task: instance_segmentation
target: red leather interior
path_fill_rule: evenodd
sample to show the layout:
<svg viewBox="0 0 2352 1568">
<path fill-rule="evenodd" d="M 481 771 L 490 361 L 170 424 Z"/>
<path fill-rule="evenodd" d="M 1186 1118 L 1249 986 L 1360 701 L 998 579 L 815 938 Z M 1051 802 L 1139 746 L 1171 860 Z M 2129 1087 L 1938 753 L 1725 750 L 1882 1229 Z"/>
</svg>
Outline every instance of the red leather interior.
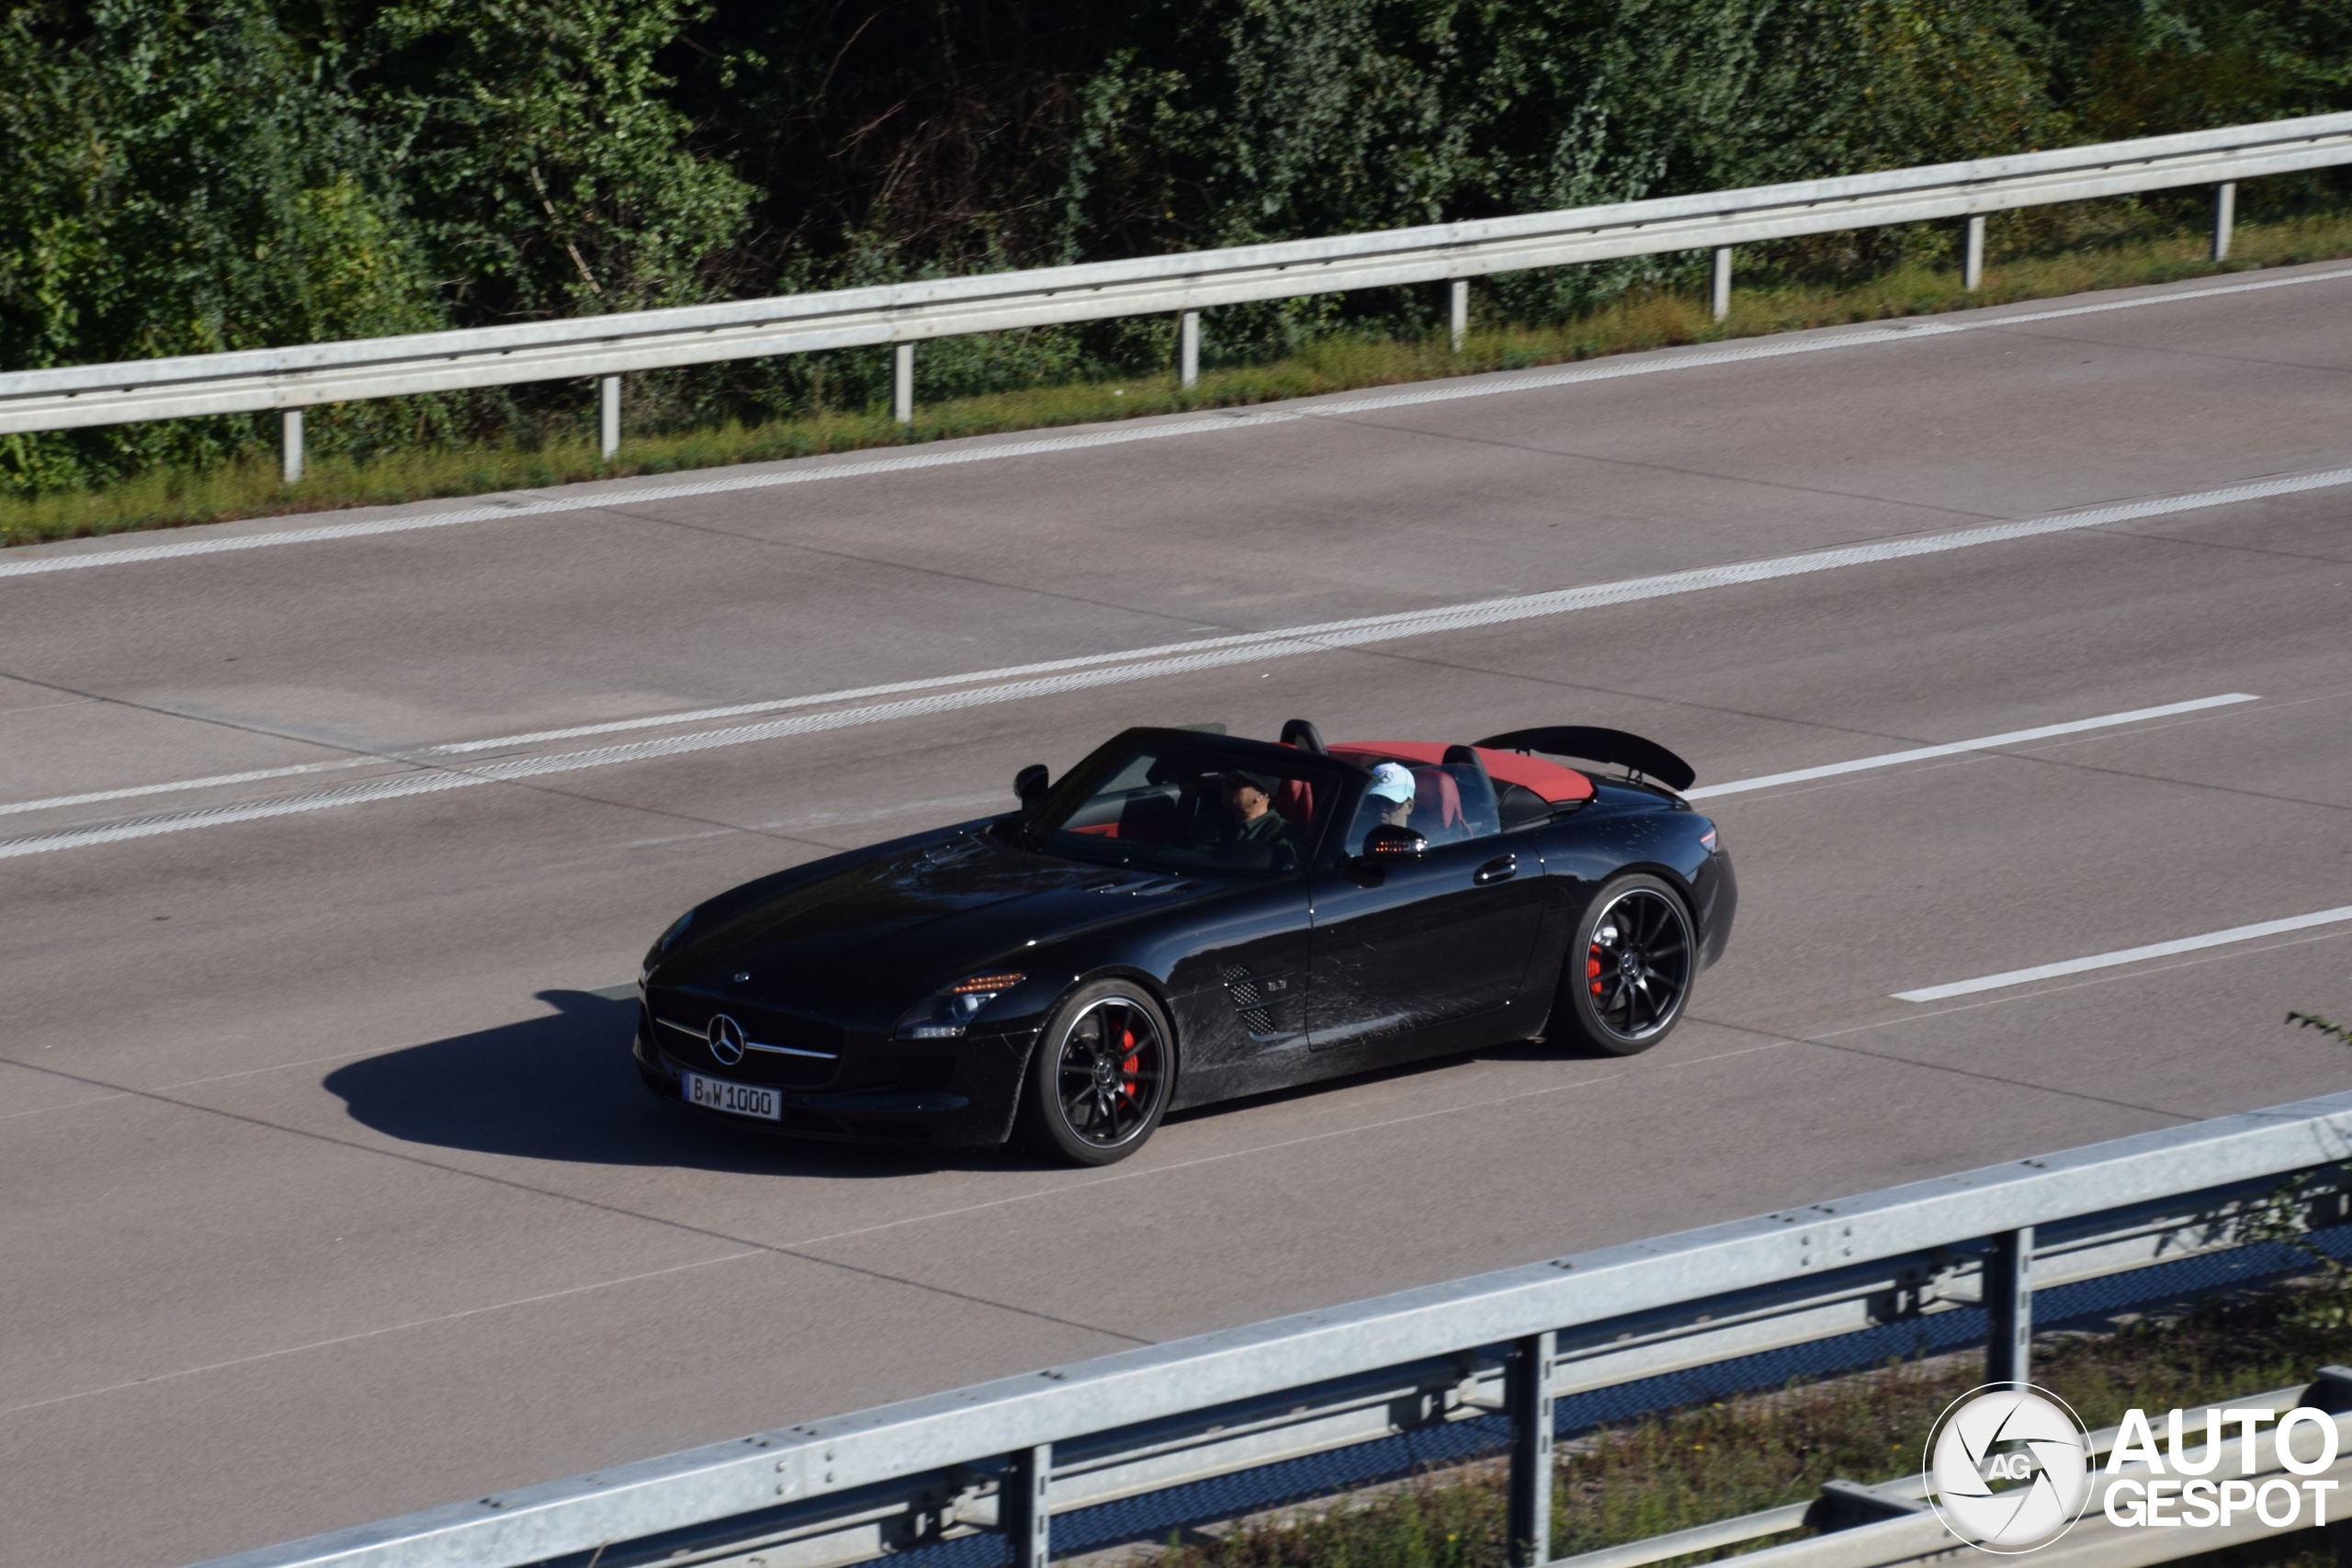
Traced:
<svg viewBox="0 0 2352 1568">
<path fill-rule="evenodd" d="M 1577 770 L 1532 755 L 1478 748 L 1477 754 L 1494 780 L 1527 786 L 1549 803 L 1559 805 L 1590 799 L 1595 792 L 1590 779 Z M 1447 747 L 1445 743 L 1394 740 L 1379 740 L 1330 745 L 1329 753 L 1368 764 L 1385 760 L 1396 760 L 1410 764 L 1440 764 Z"/>
<path fill-rule="evenodd" d="M 1454 779 L 1439 766 L 1416 766 L 1411 769 L 1416 784 L 1415 804 L 1408 826 L 1426 835 L 1460 827 L 1464 822 L 1459 790 Z"/>
</svg>

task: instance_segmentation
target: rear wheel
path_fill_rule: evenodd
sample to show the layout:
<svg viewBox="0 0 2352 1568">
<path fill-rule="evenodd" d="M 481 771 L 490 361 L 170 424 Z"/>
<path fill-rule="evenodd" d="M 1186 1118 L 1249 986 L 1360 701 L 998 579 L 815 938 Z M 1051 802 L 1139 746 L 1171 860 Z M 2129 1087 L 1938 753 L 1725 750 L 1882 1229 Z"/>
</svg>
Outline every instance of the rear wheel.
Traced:
<svg viewBox="0 0 2352 1568">
<path fill-rule="evenodd" d="M 1146 1142 L 1162 1117 L 1172 1085 L 1174 1063 L 1171 1032 L 1163 1010 L 1142 987 L 1127 980 L 1108 980 L 1085 985 L 1063 1002 L 1043 1031 L 1023 1087 L 1021 1118 L 1022 1139 L 1038 1153 L 1082 1166 L 1102 1166 L 1125 1158 Z"/>
<path fill-rule="evenodd" d="M 1581 921 L 1567 958 L 1555 1016 L 1566 1021 L 1574 1037 L 1611 1055 L 1629 1055 L 1647 1050 L 1669 1033 L 1680 1017 L 1695 971 L 1696 945 L 1689 915 L 1678 892 L 1658 877 L 1635 873 L 1605 884 Z"/>
</svg>

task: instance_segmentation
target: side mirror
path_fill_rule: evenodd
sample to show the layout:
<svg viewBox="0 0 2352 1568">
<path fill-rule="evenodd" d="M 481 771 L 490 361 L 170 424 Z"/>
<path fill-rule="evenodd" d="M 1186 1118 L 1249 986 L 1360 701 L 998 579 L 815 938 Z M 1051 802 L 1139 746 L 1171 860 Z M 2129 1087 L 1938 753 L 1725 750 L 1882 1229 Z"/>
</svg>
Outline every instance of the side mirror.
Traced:
<svg viewBox="0 0 2352 1568">
<path fill-rule="evenodd" d="M 1370 829 L 1363 843 L 1363 857 L 1374 864 L 1422 861 L 1426 856 L 1430 847 L 1428 839 L 1419 832 L 1402 825 L 1382 824 Z"/>
<path fill-rule="evenodd" d="M 1046 766 L 1041 763 L 1029 765 L 1017 772 L 1013 785 L 1016 795 L 1024 809 L 1032 807 L 1047 792 L 1049 776 Z"/>
</svg>

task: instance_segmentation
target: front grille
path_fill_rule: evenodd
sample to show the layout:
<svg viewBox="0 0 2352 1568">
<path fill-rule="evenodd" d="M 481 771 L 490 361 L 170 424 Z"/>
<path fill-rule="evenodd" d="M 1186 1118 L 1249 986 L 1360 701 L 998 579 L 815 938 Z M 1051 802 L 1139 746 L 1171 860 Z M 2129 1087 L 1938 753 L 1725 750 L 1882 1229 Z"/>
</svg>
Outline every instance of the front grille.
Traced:
<svg viewBox="0 0 2352 1568">
<path fill-rule="evenodd" d="M 833 1079 L 848 1035 L 841 1025 L 781 1010 L 674 991 L 656 994 L 651 999 L 657 1041 L 673 1057 L 698 1070 L 745 1081 L 790 1088 L 819 1088 Z M 747 1048 L 739 1063 L 721 1063 L 710 1049 L 707 1033 L 713 1017 L 723 1010 L 741 1026 Z"/>
</svg>

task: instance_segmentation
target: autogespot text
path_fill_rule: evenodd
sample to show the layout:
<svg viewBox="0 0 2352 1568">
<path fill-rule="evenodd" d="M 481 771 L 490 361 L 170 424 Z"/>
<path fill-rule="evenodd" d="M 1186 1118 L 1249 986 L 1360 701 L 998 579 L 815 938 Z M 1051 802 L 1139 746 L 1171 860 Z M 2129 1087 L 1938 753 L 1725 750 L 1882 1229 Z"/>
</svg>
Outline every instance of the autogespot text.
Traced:
<svg viewBox="0 0 2352 1568">
<path fill-rule="evenodd" d="M 2183 1411 L 2168 1413 L 2165 1451 L 2160 1453 L 2148 1416 L 2139 1407 L 2125 1411 L 2104 1468 L 2109 1476 L 2103 1505 L 2107 1520 L 2119 1527 L 2226 1527 L 2249 1515 L 2265 1526 L 2282 1529 L 2325 1525 L 2335 1480 L 2317 1479 L 2335 1465 L 2339 1447 L 2335 1417 L 2314 1407 L 2298 1406 L 2281 1415 L 2269 1408 L 2207 1409 L 2201 1452 L 2186 1446 Z M 2267 1424 L 2274 1429 L 2276 1463 L 2298 1481 L 2274 1475 L 2258 1482 L 2256 1432 Z M 2231 1427 L 2236 1430 L 2239 1476 L 2213 1478 L 2230 1452 L 2222 1444 Z M 2119 1473 L 2126 1465 L 2144 1466 L 2146 1475 Z"/>
</svg>

